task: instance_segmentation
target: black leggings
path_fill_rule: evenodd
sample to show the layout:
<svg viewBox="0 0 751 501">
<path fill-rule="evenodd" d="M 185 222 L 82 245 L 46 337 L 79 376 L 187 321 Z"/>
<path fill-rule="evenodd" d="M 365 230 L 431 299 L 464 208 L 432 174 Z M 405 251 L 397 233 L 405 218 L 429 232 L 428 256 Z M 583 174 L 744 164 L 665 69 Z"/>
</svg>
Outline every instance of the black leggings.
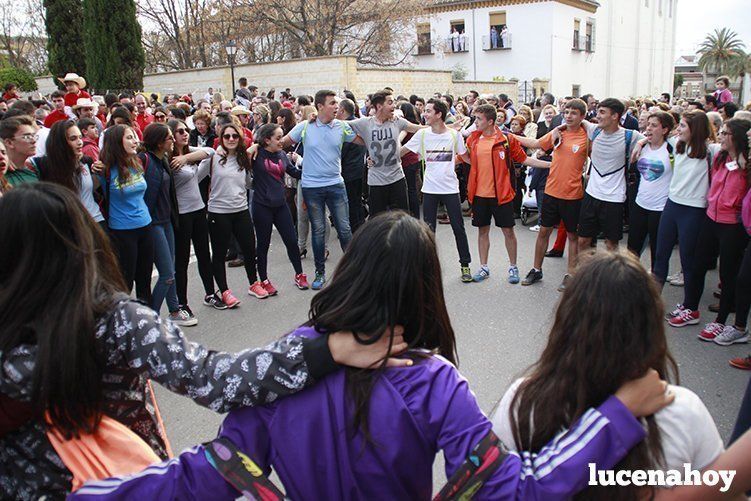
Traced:
<svg viewBox="0 0 751 501">
<path fill-rule="evenodd" d="M 746 247 L 737 277 L 736 292 L 736 304 L 735 325 L 739 327 L 746 328 L 748 316 L 751 308 L 751 241 Z M 724 295 L 724 286 L 722 295 Z M 721 261 L 720 266 L 723 266 Z"/>
<path fill-rule="evenodd" d="M 212 269 L 217 285 L 222 293 L 229 289 L 227 285 L 225 263 L 225 258 L 231 237 L 234 236 L 244 257 L 244 264 L 248 281 L 252 284 L 257 281 L 255 257 L 255 237 L 249 211 L 245 209 L 238 212 L 225 214 L 208 212 L 209 229 L 212 251 Z"/>
<path fill-rule="evenodd" d="M 179 215 L 179 225 L 175 230 L 175 272 L 177 296 L 181 306 L 188 305 L 187 295 L 188 271 L 190 252 L 190 247 L 192 242 L 197 261 L 199 274 L 203 283 L 205 295 L 214 294 L 214 284 L 212 270 L 212 265 L 209 244 L 208 223 L 206 217 L 206 208 Z"/>
<path fill-rule="evenodd" d="M 272 225 L 276 227 L 286 247 L 289 260 L 292 264 L 296 274 L 302 273 L 302 268 L 295 229 L 290 212 L 286 204 L 278 207 L 270 207 L 254 202 L 252 206 L 254 223 L 257 236 L 257 264 L 259 276 L 262 281 L 267 280 L 267 273 L 268 253 L 271 239 Z"/>
<path fill-rule="evenodd" d="M 151 277 L 154 259 L 154 243 L 150 224 L 141 228 L 129 230 L 120 230 L 110 229 L 109 232 L 118 256 L 121 271 L 129 293 L 132 291 L 134 282 L 138 299 L 150 304 L 151 294 Z"/>
<path fill-rule="evenodd" d="M 654 265 L 656 257 L 657 239 L 657 235 L 662 211 L 655 211 L 644 209 L 636 203 L 632 203 L 630 211 L 630 225 L 628 239 L 628 250 L 638 256 L 641 256 L 645 241 L 649 236 L 651 270 L 654 271 Z"/>
<path fill-rule="evenodd" d="M 418 162 L 404 167 L 405 176 L 407 184 L 409 211 L 412 216 L 419 219 L 420 217 L 420 202 L 417 183 L 418 179 L 418 173 L 421 166 L 421 162 Z"/>
<path fill-rule="evenodd" d="M 689 309 L 697 311 L 704 288 L 705 277 L 719 251 L 720 263 L 720 279 L 722 286 L 719 311 L 715 321 L 724 325 L 736 299 L 736 286 L 742 259 L 748 244 L 748 236 L 741 223 L 731 224 L 726 224 L 714 222 L 705 214 L 701 227 L 694 257 L 692 274 L 686 276 L 684 306 Z"/>
<path fill-rule="evenodd" d="M 461 207 L 460 195 L 458 193 L 454 194 L 433 194 L 423 193 L 423 204 L 424 220 L 434 233 L 436 226 L 437 211 L 439 202 L 443 202 L 445 204 L 454 236 L 461 266 L 468 266 L 471 260 L 471 258 Z"/>
</svg>

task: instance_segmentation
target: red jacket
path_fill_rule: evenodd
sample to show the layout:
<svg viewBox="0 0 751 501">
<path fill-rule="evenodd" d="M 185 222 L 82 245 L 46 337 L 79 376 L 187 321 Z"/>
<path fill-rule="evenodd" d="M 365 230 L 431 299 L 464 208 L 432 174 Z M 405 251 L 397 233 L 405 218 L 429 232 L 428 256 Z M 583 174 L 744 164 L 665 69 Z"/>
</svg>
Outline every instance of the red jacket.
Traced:
<svg viewBox="0 0 751 501">
<path fill-rule="evenodd" d="M 68 120 L 69 118 L 67 114 L 64 111 L 54 110 L 48 114 L 44 121 L 44 126 L 47 128 L 51 128 L 53 124 L 59 121 Z"/>
<path fill-rule="evenodd" d="M 76 105 L 78 99 L 86 98 L 90 99 L 91 95 L 84 90 L 80 90 L 78 94 L 72 93 L 66 93 L 64 97 L 65 101 L 65 106 L 72 107 Z"/>
<path fill-rule="evenodd" d="M 83 155 L 91 157 L 96 162 L 99 158 L 100 149 L 98 145 L 98 141 L 86 138 L 83 138 L 83 146 L 82 151 Z"/>
<path fill-rule="evenodd" d="M 725 224 L 736 224 L 740 222 L 742 202 L 749 189 L 747 171 L 739 167 L 731 171 L 725 165 L 732 160 L 726 154 L 719 154 L 715 159 L 711 174 L 711 183 L 707 198 L 707 214 L 714 222 Z"/>
<path fill-rule="evenodd" d="M 513 200 L 515 193 L 511 183 L 511 174 L 514 162 L 520 163 L 526 160 L 527 156 L 518 140 L 512 134 L 506 135 L 497 126 L 492 152 L 492 161 L 493 165 L 496 197 L 500 206 Z M 466 141 L 466 145 L 470 155 L 471 165 L 468 180 L 468 199 L 471 204 L 477 191 L 478 171 L 477 144 L 482 134 L 482 130 L 476 130 L 470 134 Z"/>
</svg>

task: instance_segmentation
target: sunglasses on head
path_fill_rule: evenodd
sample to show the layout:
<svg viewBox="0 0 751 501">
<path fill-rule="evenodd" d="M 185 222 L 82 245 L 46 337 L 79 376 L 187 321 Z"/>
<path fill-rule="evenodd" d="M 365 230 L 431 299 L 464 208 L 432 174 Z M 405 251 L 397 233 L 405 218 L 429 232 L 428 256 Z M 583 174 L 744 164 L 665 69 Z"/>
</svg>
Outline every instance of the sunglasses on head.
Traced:
<svg viewBox="0 0 751 501">
<path fill-rule="evenodd" d="M 236 140 L 240 138 L 240 135 L 238 134 L 224 134 L 223 137 L 224 139 L 231 140 Z"/>
</svg>

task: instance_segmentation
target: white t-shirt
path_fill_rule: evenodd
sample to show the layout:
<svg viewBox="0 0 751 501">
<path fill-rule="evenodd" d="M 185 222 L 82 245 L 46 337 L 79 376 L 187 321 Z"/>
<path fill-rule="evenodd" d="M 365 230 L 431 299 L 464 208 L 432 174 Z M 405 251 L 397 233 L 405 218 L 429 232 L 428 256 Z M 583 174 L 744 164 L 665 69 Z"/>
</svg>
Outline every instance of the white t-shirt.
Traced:
<svg viewBox="0 0 751 501">
<path fill-rule="evenodd" d="M 710 164 L 720 150 L 719 144 L 710 144 L 708 148 L 709 158 L 689 158 L 690 147 L 682 154 L 675 153 L 674 175 L 672 178 L 669 191 L 669 199 L 678 204 L 706 209 L 707 203 L 706 199 L 709 188 L 709 182 L 708 173 Z M 675 146 L 677 142 L 674 137 L 668 140 Z"/>
<path fill-rule="evenodd" d="M 598 200 L 610 202 L 623 203 L 626 199 L 626 180 L 624 167 L 626 162 L 625 138 L 626 130 L 621 127 L 614 133 L 607 133 L 601 130 L 594 139 L 597 125 L 584 120 L 582 124 L 586 129 L 590 139 L 592 151 L 590 157 L 592 163 L 589 178 L 586 189 L 586 193 Z M 635 143 L 645 137 L 638 132 L 633 130 L 629 153 Z"/>
<path fill-rule="evenodd" d="M 655 150 L 648 144 L 643 147 L 637 165 L 640 176 L 640 181 L 636 201 L 639 206 L 649 211 L 662 211 L 667 201 L 670 184 L 673 173 L 673 169 L 670 162 L 670 155 L 668 151 L 668 143 L 666 142 Z"/>
<path fill-rule="evenodd" d="M 665 462 L 660 468 L 664 471 L 675 469 L 683 471 L 683 463 L 690 463 L 692 469 L 701 470 L 713 462 L 724 450 L 723 443 L 715 424 L 708 410 L 699 397 L 689 389 L 678 386 L 670 385 L 670 389 L 675 395 L 675 401 L 655 414 L 655 420 L 660 430 Z M 520 378 L 512 384 L 503 397 L 498 407 L 491 417 L 494 432 L 510 450 L 515 451 L 516 447 L 508 416 L 511 402 L 524 378 Z"/>
<path fill-rule="evenodd" d="M 422 189 L 422 193 L 433 194 L 450 194 L 459 193 L 459 183 L 455 171 L 455 156 L 463 154 L 467 151 L 461 134 L 450 129 L 441 134 L 433 133 L 431 129 L 420 129 L 404 146 L 411 151 L 417 153 L 426 163 Z"/>
</svg>

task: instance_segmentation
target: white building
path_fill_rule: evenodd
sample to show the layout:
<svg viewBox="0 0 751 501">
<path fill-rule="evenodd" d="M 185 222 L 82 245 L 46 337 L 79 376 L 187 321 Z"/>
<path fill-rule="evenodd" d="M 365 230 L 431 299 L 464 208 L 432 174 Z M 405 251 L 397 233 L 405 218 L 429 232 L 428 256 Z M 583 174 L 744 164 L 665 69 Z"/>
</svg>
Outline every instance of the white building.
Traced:
<svg viewBox="0 0 751 501">
<path fill-rule="evenodd" d="M 417 46 L 411 62 L 415 67 L 427 69 L 458 69 L 466 72 L 466 80 L 518 79 L 522 90 L 526 80 L 530 89 L 533 79 L 549 80 L 550 91 L 557 96 L 593 93 L 597 98 L 612 97 L 658 96 L 663 92 L 672 92 L 676 11 L 678 0 L 433 0 L 425 15 L 416 21 Z"/>
</svg>

